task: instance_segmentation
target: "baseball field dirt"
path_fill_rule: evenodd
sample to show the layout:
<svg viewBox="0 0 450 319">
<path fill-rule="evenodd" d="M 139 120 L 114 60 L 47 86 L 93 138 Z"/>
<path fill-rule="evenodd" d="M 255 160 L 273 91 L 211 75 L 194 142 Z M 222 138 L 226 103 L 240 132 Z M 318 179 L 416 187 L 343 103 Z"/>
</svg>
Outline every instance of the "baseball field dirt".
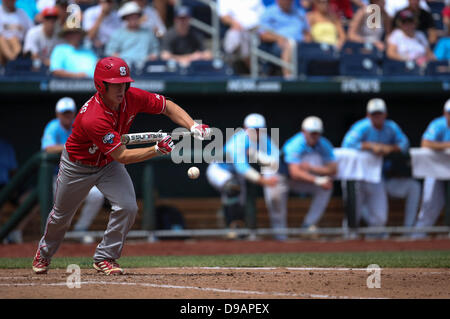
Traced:
<svg viewBox="0 0 450 319">
<path fill-rule="evenodd" d="M 311 267 L 302 265 L 298 267 L 214 267 L 167 267 L 127 268 L 125 275 L 112 277 L 99 274 L 94 269 L 82 268 L 80 275 L 80 288 L 70 288 L 66 285 L 71 274 L 62 268 L 50 270 L 47 275 L 34 275 L 30 268 L 0 270 L 0 299 L 11 298 L 117 298 L 219 299 L 240 298 L 246 299 L 339 298 L 450 298 L 450 268 L 380 268 L 379 288 L 368 288 L 368 279 L 371 274 L 366 268 L 332 267 Z M 359 240 L 326 242 L 310 241 L 294 241 L 282 243 L 271 241 L 163 241 L 155 243 L 128 243 L 123 251 L 124 256 L 212 255 L 299 252 L 399 251 L 428 250 L 448 252 L 450 248 L 450 239 L 443 240 L 403 241 L 390 240 L 372 241 Z M 37 243 L 0 246 L 0 259 L 28 257 L 31 264 Z M 55 257 L 73 257 L 92 256 L 96 245 L 83 245 L 65 242 Z"/>
</svg>

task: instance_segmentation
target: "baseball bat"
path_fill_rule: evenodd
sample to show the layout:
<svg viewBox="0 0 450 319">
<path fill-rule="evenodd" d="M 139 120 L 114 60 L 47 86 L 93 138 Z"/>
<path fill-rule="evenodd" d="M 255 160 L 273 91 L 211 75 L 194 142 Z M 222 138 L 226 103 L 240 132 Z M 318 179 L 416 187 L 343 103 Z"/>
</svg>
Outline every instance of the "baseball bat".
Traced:
<svg viewBox="0 0 450 319">
<path fill-rule="evenodd" d="M 160 132 L 144 132 L 142 133 L 137 133 L 125 134 L 121 136 L 121 141 L 123 145 L 127 145 L 144 144 L 157 142 L 161 140 L 167 136 L 171 136 L 175 140 L 179 139 L 185 136 L 191 136 L 194 134 L 191 132 L 176 132 L 172 133 Z"/>
</svg>

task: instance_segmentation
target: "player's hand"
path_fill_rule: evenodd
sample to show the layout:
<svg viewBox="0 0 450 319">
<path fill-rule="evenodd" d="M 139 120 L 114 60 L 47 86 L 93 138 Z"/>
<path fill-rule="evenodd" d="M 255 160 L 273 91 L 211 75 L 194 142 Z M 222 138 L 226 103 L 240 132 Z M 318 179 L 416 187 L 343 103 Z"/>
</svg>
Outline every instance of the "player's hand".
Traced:
<svg viewBox="0 0 450 319">
<path fill-rule="evenodd" d="M 373 152 L 374 153 L 379 156 L 383 156 L 384 154 L 383 145 L 379 144 L 374 144 L 376 143 L 372 144 L 371 148 Z"/>
<path fill-rule="evenodd" d="M 170 153 L 175 147 L 174 143 L 171 137 L 172 136 L 167 136 L 165 137 L 155 145 L 155 150 L 162 155 L 164 155 Z"/>
<path fill-rule="evenodd" d="M 211 134 L 211 130 L 208 125 L 202 124 L 194 123 L 190 129 L 190 130 L 193 134 L 193 136 L 195 139 L 202 140 L 210 138 Z"/>
<path fill-rule="evenodd" d="M 314 180 L 314 184 L 321 187 L 326 190 L 328 190 L 332 188 L 333 184 L 331 179 L 327 176 L 316 176 Z"/>
<path fill-rule="evenodd" d="M 275 187 L 278 182 L 278 177 L 276 176 L 272 176 L 268 177 L 261 177 L 260 183 L 262 186 Z"/>
</svg>

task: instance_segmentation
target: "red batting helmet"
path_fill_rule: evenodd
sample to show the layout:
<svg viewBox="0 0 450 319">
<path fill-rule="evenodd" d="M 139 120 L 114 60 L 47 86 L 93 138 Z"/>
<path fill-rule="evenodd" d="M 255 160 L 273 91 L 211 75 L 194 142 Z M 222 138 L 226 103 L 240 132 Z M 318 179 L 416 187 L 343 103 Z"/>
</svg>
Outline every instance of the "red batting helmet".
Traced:
<svg viewBox="0 0 450 319">
<path fill-rule="evenodd" d="M 134 81 L 130 76 L 130 72 L 129 67 L 126 62 L 122 59 L 117 57 L 107 57 L 103 58 L 97 62 L 94 74 L 94 80 L 95 86 L 98 92 L 102 94 L 104 93 L 106 89 L 104 83 L 129 83 Z"/>
</svg>

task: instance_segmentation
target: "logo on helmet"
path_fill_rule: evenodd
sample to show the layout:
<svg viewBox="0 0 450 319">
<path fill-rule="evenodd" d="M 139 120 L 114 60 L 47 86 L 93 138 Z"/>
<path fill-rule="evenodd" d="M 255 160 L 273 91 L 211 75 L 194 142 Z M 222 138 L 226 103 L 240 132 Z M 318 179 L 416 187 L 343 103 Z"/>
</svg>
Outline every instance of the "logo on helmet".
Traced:
<svg viewBox="0 0 450 319">
<path fill-rule="evenodd" d="M 120 74 L 121 76 L 125 76 L 127 75 L 127 71 L 125 66 L 123 66 L 119 68 Z"/>
</svg>

